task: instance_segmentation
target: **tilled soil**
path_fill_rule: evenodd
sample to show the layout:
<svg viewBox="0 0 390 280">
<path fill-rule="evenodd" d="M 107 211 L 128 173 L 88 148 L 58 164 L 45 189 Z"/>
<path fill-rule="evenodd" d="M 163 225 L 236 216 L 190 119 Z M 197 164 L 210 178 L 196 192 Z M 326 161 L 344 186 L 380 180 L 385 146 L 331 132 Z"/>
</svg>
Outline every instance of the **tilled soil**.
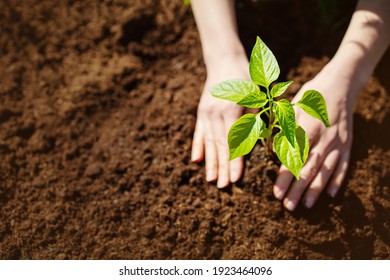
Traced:
<svg viewBox="0 0 390 280">
<path fill-rule="evenodd" d="M 122 0 L 91 1 L 2 0 L 0 12 L 0 242 L 0 258 L 5 259 L 390 259 L 390 85 L 387 76 L 390 69 L 389 53 L 384 59 L 357 102 L 354 123 L 354 142 L 350 167 L 343 189 L 335 200 L 323 195 L 312 211 L 299 207 L 294 213 L 290 213 L 271 195 L 279 164 L 277 160 L 265 157 L 260 144 L 246 158 L 245 177 L 224 192 L 204 180 L 204 165 L 191 163 L 190 152 L 198 102 L 205 77 L 199 38 L 190 8 L 183 5 L 182 1 Z M 248 1 L 238 1 L 238 18 L 243 41 L 249 52 L 257 35 L 261 35 L 276 55 L 282 68 L 282 77 L 296 80 L 286 96 L 290 97 L 322 68 L 337 47 L 344 30 L 323 26 L 315 1 Z"/>
</svg>

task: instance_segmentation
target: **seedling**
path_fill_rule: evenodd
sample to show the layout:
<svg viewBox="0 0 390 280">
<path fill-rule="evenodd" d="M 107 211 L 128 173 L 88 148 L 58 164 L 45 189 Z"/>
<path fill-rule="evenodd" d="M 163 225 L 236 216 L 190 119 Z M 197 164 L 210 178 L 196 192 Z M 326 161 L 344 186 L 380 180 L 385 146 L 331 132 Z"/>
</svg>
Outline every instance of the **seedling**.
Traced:
<svg viewBox="0 0 390 280">
<path fill-rule="evenodd" d="M 298 180 L 300 172 L 306 161 L 309 151 L 309 143 L 307 135 L 303 128 L 296 124 L 294 106 L 299 106 L 308 114 L 322 121 L 326 127 L 330 126 L 325 102 L 323 97 L 317 90 L 309 90 L 304 93 L 302 98 L 296 103 L 292 104 L 286 99 L 275 99 L 283 94 L 293 81 L 282 82 L 270 85 L 279 78 L 280 70 L 277 60 L 272 52 L 258 36 L 251 54 L 249 66 L 251 81 L 234 79 L 225 81 L 213 86 L 209 90 L 213 96 L 235 102 L 240 105 L 250 108 L 260 108 L 259 114 L 245 114 L 233 124 L 228 133 L 228 142 L 230 153 L 229 160 L 249 154 L 259 139 L 270 153 L 273 141 L 273 148 L 281 162 L 291 171 Z"/>
</svg>

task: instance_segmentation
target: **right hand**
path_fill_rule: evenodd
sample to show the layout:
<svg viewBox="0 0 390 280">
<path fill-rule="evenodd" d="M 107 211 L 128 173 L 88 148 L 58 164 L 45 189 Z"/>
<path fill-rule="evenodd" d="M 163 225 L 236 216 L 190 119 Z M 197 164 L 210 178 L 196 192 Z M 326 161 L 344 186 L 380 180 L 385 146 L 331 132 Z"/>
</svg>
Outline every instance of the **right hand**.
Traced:
<svg viewBox="0 0 390 280">
<path fill-rule="evenodd" d="M 243 57 L 234 59 L 224 59 L 218 60 L 209 67 L 207 67 L 208 73 L 207 77 L 198 107 L 197 121 L 193 138 L 192 153 L 191 159 L 195 162 L 199 162 L 205 159 L 206 176 L 206 180 L 210 182 L 217 181 L 217 187 L 222 188 L 226 187 L 232 182 L 238 181 L 242 177 L 244 161 L 242 157 L 229 161 L 229 151 L 227 139 L 228 132 L 230 128 L 238 118 L 242 116 L 244 109 L 245 108 L 232 102 L 213 97 L 208 90 L 212 86 L 227 79 L 242 79 L 249 80 L 248 65 L 248 60 L 244 55 Z"/>
</svg>

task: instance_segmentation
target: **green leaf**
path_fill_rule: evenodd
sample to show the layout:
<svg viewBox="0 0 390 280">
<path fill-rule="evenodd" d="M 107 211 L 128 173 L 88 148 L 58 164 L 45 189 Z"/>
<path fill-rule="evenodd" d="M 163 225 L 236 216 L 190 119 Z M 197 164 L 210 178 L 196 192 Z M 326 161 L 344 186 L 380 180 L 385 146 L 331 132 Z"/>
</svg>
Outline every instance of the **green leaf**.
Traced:
<svg viewBox="0 0 390 280">
<path fill-rule="evenodd" d="M 288 82 L 283 82 L 279 83 L 272 87 L 271 92 L 271 97 L 273 97 L 274 98 L 279 96 L 282 95 L 293 82 L 294 81 L 286 81 Z"/>
<path fill-rule="evenodd" d="M 284 99 L 274 102 L 274 111 L 277 117 L 282 130 L 286 136 L 291 145 L 294 145 L 295 133 L 296 124 L 295 119 L 295 112 L 292 106 L 288 100 Z"/>
<path fill-rule="evenodd" d="M 256 84 L 251 81 L 242 80 L 236 79 L 225 81 L 213 86 L 209 89 L 210 93 L 215 97 L 235 102 L 243 106 L 251 108 L 259 108 L 264 106 L 267 102 L 267 98 L 265 93 L 261 92 L 259 88 Z"/>
<path fill-rule="evenodd" d="M 252 149 L 260 137 L 262 130 L 266 127 L 264 122 L 259 115 L 251 114 L 244 114 L 240 119 L 236 121 L 230 129 L 228 135 L 228 141 L 230 153 L 229 160 L 248 154 Z"/>
<path fill-rule="evenodd" d="M 282 163 L 284 165 L 288 168 L 297 179 L 299 179 L 300 172 L 305 163 L 306 162 L 309 150 L 309 141 L 306 133 L 300 126 L 296 126 L 296 137 L 295 146 L 291 145 L 286 136 L 284 132 L 282 131 L 275 135 L 274 140 L 274 148 L 278 157 Z"/>
<path fill-rule="evenodd" d="M 183 0 L 184 4 L 187 6 L 189 6 L 191 4 L 191 0 Z"/>
<path fill-rule="evenodd" d="M 303 109 L 306 113 L 314 117 L 323 122 L 326 127 L 330 127 L 330 123 L 328 117 L 326 105 L 325 101 L 322 95 L 318 91 L 314 90 L 309 90 L 304 93 L 304 94 L 300 101 L 295 105 L 297 105 Z"/>
<path fill-rule="evenodd" d="M 264 128 L 261 132 L 260 135 L 259 139 L 260 138 L 268 138 L 272 135 L 272 131 L 269 129 L 265 127 Z"/>
<path fill-rule="evenodd" d="M 280 71 L 277 60 L 272 52 L 261 39 L 257 37 L 256 43 L 252 51 L 250 61 L 249 69 L 251 78 L 255 83 L 264 87 L 268 88 L 270 84 L 274 81 L 279 77 Z"/>
<path fill-rule="evenodd" d="M 265 93 L 264 93 L 260 91 L 257 93 L 253 93 L 246 96 L 238 102 L 239 105 L 244 106 L 250 108 L 260 108 L 265 106 L 268 101 Z"/>
<path fill-rule="evenodd" d="M 308 137 L 305 131 L 301 126 L 297 125 L 296 132 L 296 145 L 298 145 L 300 153 L 301 160 L 303 165 L 305 164 L 308 156 L 310 147 Z"/>
</svg>

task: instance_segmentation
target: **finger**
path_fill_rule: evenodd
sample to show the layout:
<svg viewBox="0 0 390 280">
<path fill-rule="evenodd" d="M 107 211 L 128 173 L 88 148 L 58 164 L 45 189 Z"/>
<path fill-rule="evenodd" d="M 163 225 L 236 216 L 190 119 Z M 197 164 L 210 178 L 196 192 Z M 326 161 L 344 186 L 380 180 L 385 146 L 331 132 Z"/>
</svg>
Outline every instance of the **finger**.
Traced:
<svg viewBox="0 0 390 280">
<path fill-rule="evenodd" d="M 307 134 L 308 139 L 311 147 L 314 147 L 318 143 L 321 133 L 321 129 L 322 125 L 318 125 L 318 120 L 310 118 L 297 119 L 297 123 L 304 129 Z M 301 108 L 298 109 L 302 110 Z M 299 106 L 294 106 L 297 107 Z"/>
<path fill-rule="evenodd" d="M 321 168 L 316 176 L 313 180 L 306 192 L 303 199 L 304 204 L 307 208 L 311 208 L 315 204 L 324 188 L 331 177 L 340 157 L 340 150 L 332 150 L 328 155 L 322 164 Z"/>
<path fill-rule="evenodd" d="M 244 112 L 247 113 L 255 114 L 259 112 L 259 109 L 257 108 L 246 108 L 245 107 Z"/>
<path fill-rule="evenodd" d="M 350 149 L 347 150 L 347 151 L 342 154 L 340 158 L 336 168 L 335 169 L 332 177 L 328 185 L 327 191 L 330 196 L 334 198 L 338 192 L 342 184 L 347 172 L 350 158 Z"/>
<path fill-rule="evenodd" d="M 238 181 L 241 177 L 243 173 L 244 165 L 244 157 L 240 157 L 229 161 L 229 173 L 230 181 L 234 183 Z M 225 125 L 226 135 L 227 135 L 229 130 L 232 126 L 236 120 L 235 118 L 231 117 L 227 117 L 223 119 L 225 120 Z"/>
<path fill-rule="evenodd" d="M 306 164 L 304 166 L 301 171 L 300 178 L 299 180 L 295 181 L 289 190 L 283 202 L 285 208 L 290 211 L 294 211 L 298 204 L 302 195 L 315 176 L 317 175 L 318 171 L 324 160 L 323 154 L 319 152 L 319 146 L 316 146 L 312 151 L 308 159 Z"/>
<path fill-rule="evenodd" d="M 203 160 L 204 156 L 204 133 L 203 122 L 199 118 L 196 123 L 193 139 L 192 147 L 191 160 L 194 162 L 199 162 Z"/>
<path fill-rule="evenodd" d="M 239 158 L 234 159 L 229 162 L 229 174 L 230 180 L 232 183 L 236 182 L 241 179 L 242 173 L 243 175 L 244 163 L 244 159 L 243 157 L 239 157 Z"/>
<path fill-rule="evenodd" d="M 273 189 L 275 197 L 280 200 L 282 200 L 287 192 L 288 189 L 293 179 L 293 175 L 283 164 L 280 168 L 278 177 L 274 185 L 274 189 Z"/>
<path fill-rule="evenodd" d="M 204 123 L 206 132 L 205 135 L 205 160 L 206 176 L 206 180 L 209 182 L 216 181 L 218 176 L 217 169 L 218 169 L 217 154 L 214 135 L 213 136 L 213 131 L 209 120 L 206 119 Z"/>
<path fill-rule="evenodd" d="M 229 151 L 227 139 L 227 132 L 225 129 L 225 125 L 222 116 L 218 116 L 213 119 L 212 126 L 215 139 L 215 143 L 217 151 L 218 169 L 218 176 L 217 187 L 222 188 L 228 186 L 230 182 L 229 173 Z"/>
</svg>

